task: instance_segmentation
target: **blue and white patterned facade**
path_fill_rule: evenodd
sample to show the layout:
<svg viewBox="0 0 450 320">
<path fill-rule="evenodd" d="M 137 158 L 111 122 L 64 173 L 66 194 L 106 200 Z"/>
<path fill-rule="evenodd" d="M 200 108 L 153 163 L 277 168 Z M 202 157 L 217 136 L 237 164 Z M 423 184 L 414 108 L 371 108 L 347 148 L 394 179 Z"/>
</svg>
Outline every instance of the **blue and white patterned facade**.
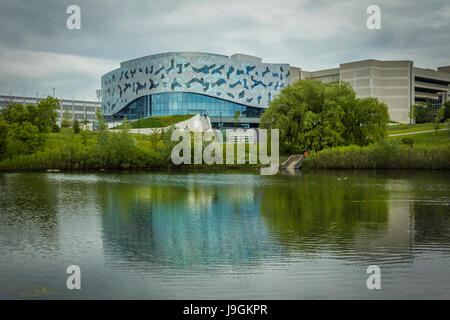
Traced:
<svg viewBox="0 0 450 320">
<path fill-rule="evenodd" d="M 121 63 L 121 67 L 102 76 L 101 83 L 103 96 L 102 111 L 105 116 L 111 116 L 119 112 L 141 97 L 150 97 L 156 94 L 181 92 L 198 94 L 226 101 L 243 106 L 266 109 L 273 98 L 279 93 L 281 89 L 289 84 L 289 64 L 263 64 L 259 58 L 238 55 L 230 57 L 223 55 L 204 53 L 192 53 L 176 52 L 153 55 L 131 60 Z M 152 115 L 150 111 L 144 116 Z"/>
</svg>

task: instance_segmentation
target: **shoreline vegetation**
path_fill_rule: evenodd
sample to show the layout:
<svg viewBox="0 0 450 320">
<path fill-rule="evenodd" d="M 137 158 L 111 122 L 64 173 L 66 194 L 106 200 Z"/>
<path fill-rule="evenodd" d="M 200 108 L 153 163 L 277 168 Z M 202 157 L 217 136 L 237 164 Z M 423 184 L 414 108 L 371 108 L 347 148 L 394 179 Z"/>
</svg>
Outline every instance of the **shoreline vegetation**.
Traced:
<svg viewBox="0 0 450 320">
<path fill-rule="evenodd" d="M 442 125 L 434 129 L 439 129 L 439 131 L 413 134 L 406 136 L 392 136 L 378 143 L 368 145 L 363 147 L 351 145 L 327 149 L 318 152 L 312 153 L 306 158 L 302 164 L 302 168 L 309 169 L 419 169 L 450 170 L 450 128 L 446 130 L 440 130 L 446 128 Z M 403 125 L 408 128 L 408 132 L 422 131 L 424 126 L 429 126 L 430 124 L 422 125 Z M 393 134 L 405 130 L 401 128 L 389 128 L 389 134 Z"/>
<path fill-rule="evenodd" d="M 261 127 L 265 129 L 279 129 L 280 166 L 289 155 L 308 153 L 301 166 L 305 169 L 421 169 L 450 170 L 450 102 L 435 111 L 416 106 L 414 116 L 421 112 L 427 115 L 432 111 L 437 113 L 434 122 L 414 125 L 406 124 L 388 126 L 389 118 L 387 106 L 374 98 L 358 98 L 349 85 L 345 83 L 326 84 L 313 80 L 301 80 L 281 90 L 261 117 Z M 174 122 L 185 120 L 193 115 L 184 116 L 148 118 L 139 123 L 123 121 L 118 130 L 108 130 L 101 113 L 97 112 L 97 131 L 84 131 L 78 120 L 72 120 L 66 112 L 59 127 L 56 123 L 59 104 L 57 99 L 49 97 L 35 105 L 12 104 L 0 110 L 0 171 L 94 171 L 137 170 L 167 170 L 176 171 L 189 170 L 258 169 L 264 166 L 247 163 L 249 147 L 246 143 L 246 164 L 236 164 L 236 151 L 234 164 L 209 165 L 204 163 L 176 165 L 171 162 L 171 151 L 178 142 L 171 141 Z M 130 133 L 129 129 L 137 125 L 153 126 L 172 123 L 170 129 L 149 135 Z M 406 136 L 388 136 L 391 134 L 417 132 Z M 223 144 L 223 157 L 226 158 L 226 148 Z M 433 128 L 433 132 L 419 133 Z M 203 148 L 210 143 L 203 141 Z M 195 148 L 191 145 L 191 154 Z"/>
<path fill-rule="evenodd" d="M 345 146 L 326 149 L 309 155 L 302 163 L 302 168 L 307 169 L 419 169 L 450 170 L 450 145 L 434 146 L 427 146 L 423 145 L 410 147 L 405 145 L 401 145 L 395 140 L 387 140 L 383 142 L 364 147 L 356 146 Z"/>
<path fill-rule="evenodd" d="M 202 169 L 207 170 L 234 169 L 260 169 L 259 164 L 240 164 L 236 164 L 237 152 L 235 144 L 234 164 L 193 164 L 193 154 L 194 146 L 191 144 L 191 164 L 174 165 L 171 160 L 171 150 L 178 142 L 171 141 L 172 129 L 162 132 L 149 135 L 129 133 L 126 122 L 123 123 L 126 128 L 117 132 L 111 131 L 81 131 L 76 135 L 71 128 L 63 128 L 57 133 L 47 133 L 44 143 L 31 154 L 21 154 L 9 157 L 0 161 L 0 171 L 105 171 L 128 170 L 169 170 L 173 171 Z M 226 145 L 223 144 L 223 159 L 226 159 Z M 248 159 L 249 145 L 245 147 L 246 159 Z M 208 144 L 204 143 L 203 147 Z"/>
<path fill-rule="evenodd" d="M 25 171 L 78 171 L 95 172 L 129 170 L 168 171 L 185 171 L 199 170 L 203 171 L 228 170 L 255 170 L 260 168 L 259 164 L 248 164 L 248 148 L 246 154 L 247 164 L 218 164 L 210 165 L 206 164 L 174 165 L 170 159 L 170 152 L 174 142 L 170 141 L 169 131 L 156 137 L 134 134 L 129 134 L 98 132 L 87 132 L 83 131 L 79 134 L 74 134 L 70 128 L 64 128 L 58 133 L 49 133 L 43 146 L 31 154 L 20 155 L 0 161 L 0 171 L 8 172 Z M 301 169 L 417 169 L 450 170 L 450 135 L 448 131 L 413 134 L 415 141 L 412 147 L 401 142 L 404 137 L 391 137 L 383 141 L 365 146 L 341 146 L 310 153 L 303 161 Z M 280 165 L 287 159 L 288 155 L 280 155 Z M 224 159 L 227 154 L 224 147 Z M 123 149 L 126 144 L 128 148 Z"/>
</svg>

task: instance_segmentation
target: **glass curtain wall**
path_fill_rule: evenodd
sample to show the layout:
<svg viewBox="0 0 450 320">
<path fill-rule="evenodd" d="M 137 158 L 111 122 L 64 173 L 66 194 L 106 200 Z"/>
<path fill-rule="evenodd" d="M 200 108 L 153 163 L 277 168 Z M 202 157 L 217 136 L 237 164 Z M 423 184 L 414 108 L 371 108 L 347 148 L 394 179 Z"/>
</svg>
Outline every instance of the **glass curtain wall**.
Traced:
<svg viewBox="0 0 450 320">
<path fill-rule="evenodd" d="M 265 109 L 246 106 L 239 104 L 216 98 L 199 94 L 183 92 L 175 92 L 173 93 L 163 93 L 144 96 L 137 99 L 116 114 L 114 119 L 118 120 L 126 117 L 130 120 L 152 116 L 180 115 L 197 114 L 206 115 L 210 117 L 233 117 L 236 111 L 239 111 L 242 117 L 258 118 Z"/>
</svg>

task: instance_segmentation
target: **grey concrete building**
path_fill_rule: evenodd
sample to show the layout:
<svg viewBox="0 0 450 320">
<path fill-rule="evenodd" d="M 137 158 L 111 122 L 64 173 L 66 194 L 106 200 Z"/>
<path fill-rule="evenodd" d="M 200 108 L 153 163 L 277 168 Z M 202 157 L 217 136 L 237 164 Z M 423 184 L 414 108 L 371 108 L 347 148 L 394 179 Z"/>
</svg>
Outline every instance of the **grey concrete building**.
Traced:
<svg viewBox="0 0 450 320">
<path fill-rule="evenodd" d="M 367 97 L 372 96 L 387 104 L 391 120 L 409 123 L 410 121 L 409 115 L 410 107 L 415 104 L 420 104 L 429 103 L 433 105 L 441 105 L 449 100 L 450 88 L 450 66 L 446 66 L 440 67 L 436 70 L 414 67 L 413 61 L 382 61 L 370 59 L 368 60 L 358 61 L 340 64 L 338 68 L 329 69 L 310 72 L 306 71 L 301 71 L 301 78 L 313 78 L 327 83 L 345 81 L 349 83 L 355 91 L 358 97 Z"/>
<path fill-rule="evenodd" d="M 94 121 L 96 118 L 96 110 L 101 110 L 101 103 L 98 101 L 74 100 L 64 99 L 60 99 L 60 108 L 58 111 L 58 117 L 57 121 L 59 125 L 65 111 L 68 112 L 72 120 L 77 120 L 81 122 L 87 121 L 90 122 Z M 23 96 L 5 95 L 0 95 L 0 109 L 12 103 L 18 103 L 26 105 L 31 104 L 36 104 L 45 98 L 27 97 Z"/>
</svg>

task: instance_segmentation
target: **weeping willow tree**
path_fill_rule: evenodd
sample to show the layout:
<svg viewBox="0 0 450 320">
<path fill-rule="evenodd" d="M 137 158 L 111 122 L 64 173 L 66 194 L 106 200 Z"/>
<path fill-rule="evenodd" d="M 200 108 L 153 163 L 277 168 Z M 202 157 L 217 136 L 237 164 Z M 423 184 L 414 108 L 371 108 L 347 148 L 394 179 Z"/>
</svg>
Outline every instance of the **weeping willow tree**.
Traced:
<svg viewBox="0 0 450 320">
<path fill-rule="evenodd" d="M 290 153 L 301 153 L 305 151 L 317 151 L 325 148 L 351 144 L 364 145 L 383 139 L 386 135 L 386 130 L 389 119 L 387 106 L 374 98 L 356 98 L 356 94 L 347 82 L 328 84 L 315 80 L 306 79 L 298 81 L 282 90 L 280 94 L 271 102 L 268 109 L 261 117 L 261 128 L 280 129 L 280 151 L 285 154 Z"/>
</svg>

